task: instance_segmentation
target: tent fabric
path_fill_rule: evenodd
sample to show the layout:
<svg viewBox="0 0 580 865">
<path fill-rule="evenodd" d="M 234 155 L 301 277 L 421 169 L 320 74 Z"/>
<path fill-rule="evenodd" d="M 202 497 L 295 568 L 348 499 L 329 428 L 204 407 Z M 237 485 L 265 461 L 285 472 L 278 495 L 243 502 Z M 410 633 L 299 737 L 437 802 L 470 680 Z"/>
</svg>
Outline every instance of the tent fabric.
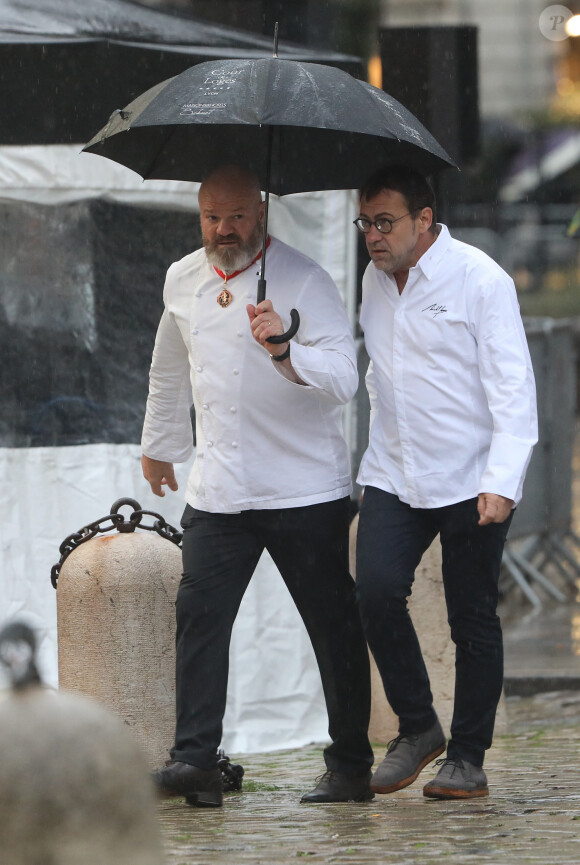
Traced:
<svg viewBox="0 0 580 865">
<path fill-rule="evenodd" d="M 24 36 L 67 40 L 82 37 L 111 40 L 127 40 L 133 42 L 163 43 L 258 48 L 271 51 L 272 40 L 233 28 L 200 21 L 149 8 L 131 0 L 91 0 L 90 5 L 81 4 L 76 0 L 0 0 L 0 39 L 6 41 L 13 37 Z M 282 45 L 281 52 L 289 49 Z"/>
<path fill-rule="evenodd" d="M 136 174 L 100 157 L 80 153 L 79 146 L 0 147 L 0 198 L 5 246 L 0 267 L 0 324 L 6 320 L 6 339 L 0 339 L 0 355 L 12 339 L 11 362 L 4 365 L 4 412 L 0 424 L 0 475 L 5 481 L 5 494 L 0 501 L 0 623 L 22 616 L 40 632 L 42 672 L 53 687 L 57 685 L 56 597 L 50 582 L 50 569 L 59 559 L 59 546 L 66 536 L 106 514 L 116 499 L 129 496 L 177 526 L 184 504 L 182 495 L 189 466 L 177 466 L 180 492 L 156 499 L 140 475 L 140 449 L 135 439 L 27 447 L 2 445 L 3 425 L 10 423 L 12 411 L 6 408 L 13 380 L 22 382 L 12 404 L 21 412 L 24 390 L 33 375 L 31 363 L 22 368 L 23 334 L 27 334 L 30 352 L 43 339 L 54 348 L 52 362 L 68 348 L 71 374 L 87 378 L 91 360 L 103 346 L 112 370 L 105 394 L 115 385 L 124 405 L 142 389 L 138 410 L 144 410 L 148 360 L 137 355 L 131 332 L 120 333 L 117 309 L 123 308 L 141 322 L 144 274 L 120 269 L 106 242 L 100 258 L 120 276 L 107 298 L 99 297 L 91 272 L 96 268 L 93 254 L 84 270 L 61 269 L 67 281 L 59 281 L 56 266 L 70 247 L 71 261 L 78 261 L 86 236 L 85 225 L 106 213 L 110 202 L 128 215 L 153 211 L 160 229 L 151 249 L 143 249 L 143 239 L 136 230 L 130 266 L 146 253 L 158 260 L 159 280 L 151 288 L 160 303 L 168 226 L 177 224 L 175 212 L 197 219 L 196 184 L 142 180 Z M 231 651 L 229 698 L 222 743 L 230 753 L 274 750 L 327 740 L 327 718 L 315 659 L 305 630 L 286 589 L 269 556 L 264 555 L 247 592 L 236 623 Z M 356 236 L 351 224 L 355 214 L 356 196 L 350 191 L 318 192 L 270 199 L 270 223 L 273 233 L 315 259 L 334 276 L 354 325 Z M 48 382 L 52 379 L 47 353 L 42 350 L 38 366 Z M 352 405 L 344 412 L 347 436 L 355 426 Z M 83 337 L 82 356 L 75 354 L 75 341 Z M 104 322 L 98 317 L 99 304 L 106 300 Z M 23 213 L 30 230 L 17 229 Z M 45 435 L 47 413 L 38 412 Z M 119 431 L 128 429 L 121 413 Z M 136 293 L 138 304 L 131 306 L 131 294 Z M 108 368 L 101 362 L 98 368 L 103 376 Z M 48 398 L 39 385 L 39 400 Z"/>
<path fill-rule="evenodd" d="M 74 0 L 0 0 L 0 42 L 21 41 L 27 39 L 57 41 L 80 40 L 102 40 L 155 45 L 194 46 L 258 50 L 267 56 L 272 54 L 273 39 L 246 31 L 150 8 L 131 0 L 93 0 L 86 5 Z M 319 50 L 300 45 L 281 42 L 278 51 L 280 55 L 322 59 L 326 62 L 358 62 L 357 58 L 325 49 Z"/>
<path fill-rule="evenodd" d="M 89 3 L 80 3 L 75 0 L 0 0 L 0 144 L 50 144 L 88 141 L 116 109 L 122 108 L 144 91 L 202 61 L 225 57 L 267 57 L 272 55 L 273 39 L 233 28 L 151 9 L 129 0 L 93 0 Z M 360 59 L 335 52 L 282 43 L 278 46 L 280 56 L 337 65 L 360 78 L 362 69 Z"/>
<path fill-rule="evenodd" d="M 101 157 L 78 153 L 74 147 L 0 148 L 0 272 L 0 363 L 12 372 L 3 385 L 3 415 L 0 421 L 0 446 L 19 447 L 108 442 L 139 442 L 147 390 L 147 372 L 161 308 L 161 289 L 168 264 L 201 245 L 197 207 L 197 184 L 150 181 L 144 184 L 138 176 Z M 271 199 L 270 230 L 318 261 L 332 274 L 353 318 L 355 298 L 352 272 L 356 240 L 351 224 L 354 196 L 341 191 Z"/>
<path fill-rule="evenodd" d="M 198 213 L 197 196 L 199 184 L 182 181 L 152 180 L 143 181 L 136 173 L 112 161 L 93 154 L 82 153 L 78 145 L 0 146 L 0 200 L 15 200 L 48 205 L 74 202 L 96 197 L 146 207 L 181 209 Z M 314 259 L 331 274 L 338 287 L 354 326 L 355 269 L 357 236 L 351 224 L 358 203 L 356 191 L 349 190 L 308 192 L 280 197 L 270 195 L 269 222 L 271 231 Z"/>
</svg>

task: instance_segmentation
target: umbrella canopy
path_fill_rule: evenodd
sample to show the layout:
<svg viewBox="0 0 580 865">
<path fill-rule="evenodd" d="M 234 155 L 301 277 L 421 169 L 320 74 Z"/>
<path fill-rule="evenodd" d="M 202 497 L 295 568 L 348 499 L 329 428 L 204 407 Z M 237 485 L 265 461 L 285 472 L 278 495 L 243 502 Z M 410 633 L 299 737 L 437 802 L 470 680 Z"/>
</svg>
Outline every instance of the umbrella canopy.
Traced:
<svg viewBox="0 0 580 865">
<path fill-rule="evenodd" d="M 387 162 L 405 164 L 429 174 L 454 165 L 454 161 L 411 113 L 387 94 L 335 67 L 276 58 L 225 60 L 202 63 L 148 90 L 122 110 L 114 113 L 107 124 L 83 150 L 102 155 L 131 168 L 145 178 L 159 178 L 198 181 L 217 165 L 238 161 L 259 176 L 262 187 L 278 195 L 315 190 L 357 188 L 363 176 Z"/>
<path fill-rule="evenodd" d="M 198 181 L 214 168 L 227 163 L 238 162 L 255 173 L 267 195 L 260 278 L 258 282 L 258 303 L 264 299 L 266 290 L 265 269 L 269 193 L 284 194 L 316 190 L 357 188 L 365 175 L 388 162 L 407 165 L 428 174 L 454 165 L 453 160 L 414 116 L 386 93 L 334 67 L 273 57 L 265 59 L 222 60 L 203 63 L 153 87 L 122 110 L 114 113 L 105 127 L 83 149 L 109 158 L 134 170 L 143 177 Z M 292 337 L 299 327 L 299 313 L 291 309 L 292 326 L 282 335 L 269 337 L 269 342 L 281 344 Z"/>
</svg>

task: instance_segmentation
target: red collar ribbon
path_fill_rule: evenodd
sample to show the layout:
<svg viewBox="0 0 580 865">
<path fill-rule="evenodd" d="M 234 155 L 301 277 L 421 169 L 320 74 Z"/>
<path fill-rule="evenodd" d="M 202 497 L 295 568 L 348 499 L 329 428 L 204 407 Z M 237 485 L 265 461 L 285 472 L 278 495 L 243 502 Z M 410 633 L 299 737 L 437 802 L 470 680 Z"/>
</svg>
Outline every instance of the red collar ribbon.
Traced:
<svg viewBox="0 0 580 865">
<path fill-rule="evenodd" d="M 262 250 L 261 250 L 250 263 L 245 267 L 232 273 L 227 274 L 222 271 L 214 265 L 214 269 L 217 275 L 227 284 L 227 282 L 246 270 L 262 258 Z M 266 248 L 268 248 L 270 244 L 271 239 L 269 234 L 266 241 Z"/>
</svg>

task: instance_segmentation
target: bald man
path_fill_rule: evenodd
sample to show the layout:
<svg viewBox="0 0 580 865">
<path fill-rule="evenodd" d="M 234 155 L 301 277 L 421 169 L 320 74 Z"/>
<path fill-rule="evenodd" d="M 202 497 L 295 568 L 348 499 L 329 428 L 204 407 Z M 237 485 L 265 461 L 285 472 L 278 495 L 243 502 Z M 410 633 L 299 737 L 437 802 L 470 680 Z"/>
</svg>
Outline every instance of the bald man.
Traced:
<svg viewBox="0 0 580 865">
<path fill-rule="evenodd" d="M 328 714 L 331 743 L 324 752 L 327 771 L 301 802 L 369 801 L 372 755 L 367 735 L 370 707 L 368 656 L 355 604 L 354 585 L 348 571 L 348 533 L 351 481 L 348 450 L 342 431 L 341 407 L 353 397 L 358 383 L 355 349 L 346 313 L 333 280 L 318 265 L 272 236 L 268 238 L 268 300 L 254 304 L 263 232 L 264 208 L 257 178 L 237 166 L 226 166 L 210 174 L 201 185 L 199 200 L 203 247 L 169 267 L 164 290 L 165 307 L 154 348 L 142 445 L 144 475 L 156 496 L 177 488 L 172 464 L 188 460 L 193 450 L 190 407 L 193 401 L 196 418 L 196 458 L 186 487 L 183 520 L 183 575 L 177 595 L 176 734 L 170 761 L 153 775 L 161 796 L 185 796 L 192 806 L 221 806 L 222 783 L 217 761 L 226 701 L 230 636 L 240 603 L 264 548 L 271 554 L 307 628 L 319 666 Z M 298 307 L 302 325 L 291 342 L 274 345 L 267 338 L 286 332 L 280 313 Z"/>
</svg>

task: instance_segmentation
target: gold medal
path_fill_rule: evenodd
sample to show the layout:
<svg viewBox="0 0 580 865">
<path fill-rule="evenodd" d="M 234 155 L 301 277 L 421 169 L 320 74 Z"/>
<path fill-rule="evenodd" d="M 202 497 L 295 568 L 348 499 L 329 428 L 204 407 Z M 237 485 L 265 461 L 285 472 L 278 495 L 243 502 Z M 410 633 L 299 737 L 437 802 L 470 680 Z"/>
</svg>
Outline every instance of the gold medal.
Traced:
<svg viewBox="0 0 580 865">
<path fill-rule="evenodd" d="M 227 308 L 234 298 L 232 294 L 227 288 L 223 288 L 220 292 L 217 299 L 218 304 L 223 308 Z"/>
</svg>

